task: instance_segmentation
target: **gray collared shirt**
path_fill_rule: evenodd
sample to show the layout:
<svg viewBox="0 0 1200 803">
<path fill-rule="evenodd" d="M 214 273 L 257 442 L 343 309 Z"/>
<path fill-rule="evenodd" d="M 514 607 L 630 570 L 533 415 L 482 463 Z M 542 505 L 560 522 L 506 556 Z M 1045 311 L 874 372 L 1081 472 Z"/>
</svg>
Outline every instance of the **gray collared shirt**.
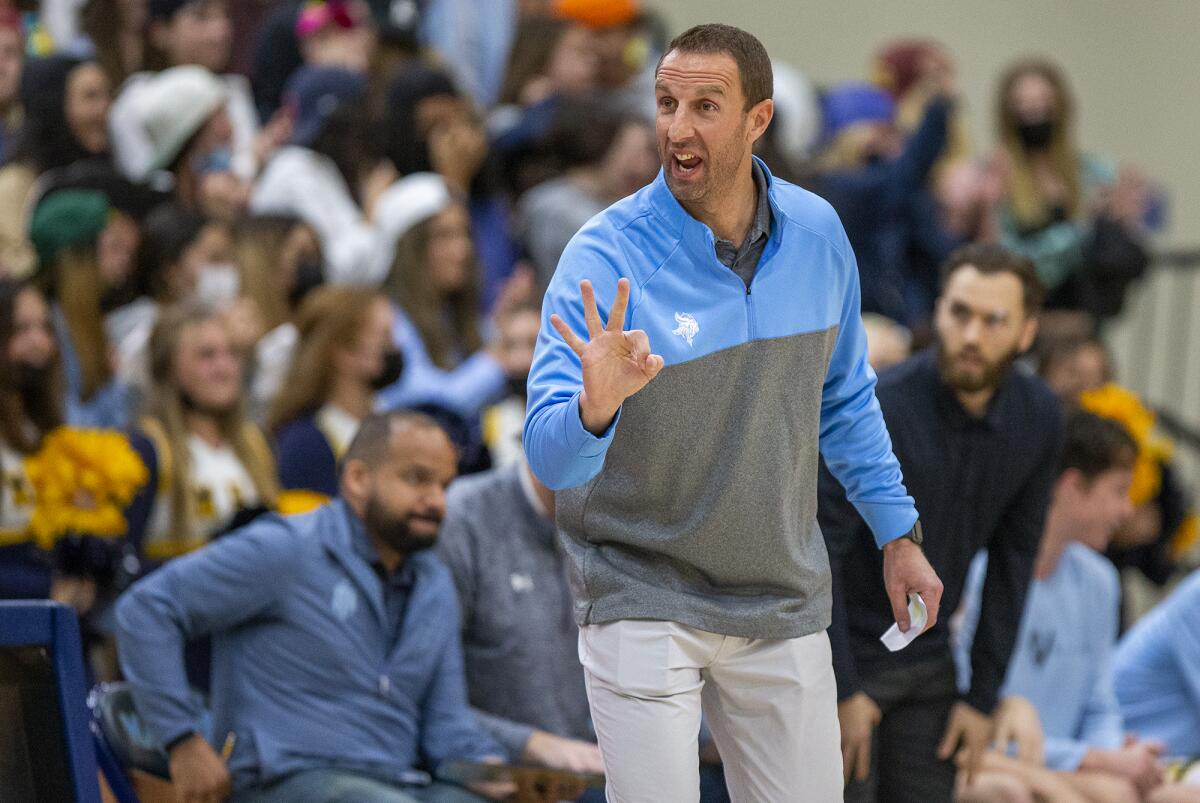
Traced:
<svg viewBox="0 0 1200 803">
<path fill-rule="evenodd" d="M 771 230 L 772 214 L 769 201 L 767 180 L 762 168 L 756 160 L 753 164 L 753 175 L 757 190 L 757 204 L 752 224 L 745 238 L 740 246 L 736 246 L 731 241 L 719 238 L 715 238 L 715 250 L 718 260 L 737 274 L 749 288 L 762 254 L 765 249 Z"/>
</svg>

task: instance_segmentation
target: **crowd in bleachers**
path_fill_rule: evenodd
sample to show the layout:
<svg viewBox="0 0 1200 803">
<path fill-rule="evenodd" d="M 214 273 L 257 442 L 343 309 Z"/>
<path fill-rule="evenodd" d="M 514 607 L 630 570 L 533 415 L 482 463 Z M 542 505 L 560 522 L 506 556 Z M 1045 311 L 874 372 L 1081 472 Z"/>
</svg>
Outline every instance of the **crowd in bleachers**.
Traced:
<svg viewBox="0 0 1200 803">
<path fill-rule="evenodd" d="M 569 589 L 554 541 L 554 497 L 526 467 L 520 439 L 543 293 L 569 240 L 593 215 L 656 179 L 654 69 L 669 38 L 664 20 L 635 0 L 49 0 L 0 6 L 0 599 L 53 599 L 76 608 L 94 680 L 130 678 L 143 715 L 176 764 L 200 799 L 299 800 L 316 788 L 310 759 L 340 740 L 358 758 L 336 762 L 346 784 L 362 771 L 430 801 L 466 793 L 411 775 L 449 758 L 534 764 L 582 773 L 602 772 L 579 665 Z M 1137 622 L 1122 607 L 1115 565 L 1168 587 L 1185 575 L 1199 533 L 1191 496 L 1144 404 L 1114 383 L 1120 375 L 1100 336 L 1146 269 L 1166 199 L 1139 171 L 1088 152 L 1074 133 L 1075 103 L 1066 74 L 1049 59 L 1020 58 L 996 81 L 994 133 L 967 131 L 951 43 L 904 39 L 880 47 L 856 80 L 818 88 L 803 76 L 804 63 L 775 62 L 775 119 L 755 148 L 772 175 L 821 195 L 839 214 L 857 260 L 871 357 L 902 466 L 952 448 L 949 427 L 981 464 L 962 468 L 944 494 L 992 530 L 973 533 L 954 557 L 963 609 L 935 644 L 956 644 L 964 699 L 1015 740 L 958 782 L 959 800 L 1188 800 L 1177 781 L 1200 756 L 1200 577 L 1193 574 L 1158 608 Z M 118 429 L 147 470 L 116 537 L 76 531 L 36 538 L 31 523 L 40 502 L 28 464 L 57 427 Z M 941 366 L 951 314 L 965 328 L 972 312 L 938 306 L 951 276 L 963 277 L 962 249 L 1004 247 L 991 276 L 981 266 L 994 251 L 973 251 L 984 297 L 1012 318 L 976 324 L 1012 338 L 978 359 L 998 371 L 970 393 L 1006 388 L 1010 371 L 1030 386 L 976 412 L 995 429 L 982 436 L 930 400 L 892 414 L 887 401 Z M 367 554 L 365 582 L 398 587 L 394 597 L 325 587 L 324 558 L 286 540 L 325 527 L 330 560 L 367 553 L 345 509 L 365 519 L 443 530 L 434 551 L 399 572 Z M 855 615 L 879 600 L 854 588 L 856 521 L 838 520 L 839 490 L 822 487 L 822 521 L 835 571 L 835 605 L 849 606 L 842 655 L 865 665 Z M 1047 710 L 1035 606 L 1089 630 L 1057 653 L 1064 676 L 1094 671 L 1077 689 L 1087 705 Z M 855 723 L 895 722 L 910 691 L 845 672 L 834 644 L 842 701 L 858 694 Z M 254 654 L 246 622 L 285 618 L 304 661 Z M 992 456 L 1028 482 L 995 503 L 996 517 L 969 490 Z M 235 732 L 229 779 L 191 739 L 211 721 L 187 687 L 214 695 L 212 744 Z M 971 633 L 1014 658 L 984 694 L 970 678 Z M 354 642 L 342 654 L 314 634 L 354 626 L 376 607 L 379 645 Z M 381 504 L 383 450 L 405 448 L 405 492 Z M 726 799 L 712 742 L 700 738 L 705 801 Z M 299 740 L 289 689 L 330 725 Z M 899 725 L 875 744 L 896 743 L 873 760 L 901 762 L 912 733 Z M 243 700 L 237 684 L 262 674 L 279 696 Z M 323 685 L 366 689 L 329 711 Z M 986 295 L 1016 274 L 1028 290 L 1007 300 Z M 378 656 L 423 656 L 391 674 Z M 474 792 L 501 800 L 511 788 L 483 785 Z M 868 776 L 847 753 L 847 778 Z M 1095 616 L 1071 620 L 1075 603 Z"/>
</svg>

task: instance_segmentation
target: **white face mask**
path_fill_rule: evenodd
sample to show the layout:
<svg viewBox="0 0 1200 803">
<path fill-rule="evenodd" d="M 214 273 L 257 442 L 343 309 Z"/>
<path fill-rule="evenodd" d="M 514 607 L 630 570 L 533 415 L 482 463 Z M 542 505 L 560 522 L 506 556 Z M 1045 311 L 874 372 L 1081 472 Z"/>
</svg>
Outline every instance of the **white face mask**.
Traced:
<svg viewBox="0 0 1200 803">
<path fill-rule="evenodd" d="M 195 296 L 201 303 L 218 308 L 232 303 L 237 299 L 240 288 L 240 276 L 236 265 L 229 263 L 210 263 L 202 266 L 198 273 Z"/>
</svg>

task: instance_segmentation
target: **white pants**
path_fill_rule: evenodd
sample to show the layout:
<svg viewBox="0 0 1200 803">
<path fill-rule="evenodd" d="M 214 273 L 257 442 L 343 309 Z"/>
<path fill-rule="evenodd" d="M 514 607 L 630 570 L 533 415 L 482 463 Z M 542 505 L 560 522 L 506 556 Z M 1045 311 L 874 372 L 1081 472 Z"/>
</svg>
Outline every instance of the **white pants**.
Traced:
<svg viewBox="0 0 1200 803">
<path fill-rule="evenodd" d="M 607 777 L 607 797 L 610 803 L 696 803 L 699 798 L 698 739 L 702 708 L 724 763 L 726 779 L 733 803 L 825 803 L 842 800 L 842 763 L 835 683 L 828 638 L 825 632 L 789 640 L 757 640 L 717 635 L 672 622 L 627 620 L 581 628 L 579 644 L 591 710 Z"/>
</svg>

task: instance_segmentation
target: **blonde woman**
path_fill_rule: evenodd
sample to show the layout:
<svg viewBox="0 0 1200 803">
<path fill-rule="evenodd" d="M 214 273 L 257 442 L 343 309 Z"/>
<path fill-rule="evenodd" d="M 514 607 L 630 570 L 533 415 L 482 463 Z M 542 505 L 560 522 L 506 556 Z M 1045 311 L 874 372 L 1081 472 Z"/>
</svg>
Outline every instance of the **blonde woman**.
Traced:
<svg viewBox="0 0 1200 803">
<path fill-rule="evenodd" d="M 994 167 L 1003 189 L 999 218 L 1002 244 L 1032 259 L 1044 284 L 1048 287 L 1048 306 L 1083 309 L 1103 317 L 1119 312 L 1126 285 L 1144 271 L 1148 257 L 1141 243 L 1141 223 L 1148 199 L 1145 181 L 1131 171 L 1118 172 L 1110 164 L 1081 152 L 1074 137 L 1074 103 L 1064 75 L 1054 64 L 1039 60 L 1025 60 L 1010 67 L 1001 80 L 997 103 L 999 149 Z"/>
<path fill-rule="evenodd" d="M 129 538 L 146 561 L 157 563 L 189 552 L 274 504 L 278 490 L 273 455 L 262 433 L 243 413 L 242 363 L 220 315 L 198 304 L 163 309 L 150 340 L 151 386 L 147 409 L 132 440 L 150 470 L 150 480 L 128 510 Z"/>
</svg>

